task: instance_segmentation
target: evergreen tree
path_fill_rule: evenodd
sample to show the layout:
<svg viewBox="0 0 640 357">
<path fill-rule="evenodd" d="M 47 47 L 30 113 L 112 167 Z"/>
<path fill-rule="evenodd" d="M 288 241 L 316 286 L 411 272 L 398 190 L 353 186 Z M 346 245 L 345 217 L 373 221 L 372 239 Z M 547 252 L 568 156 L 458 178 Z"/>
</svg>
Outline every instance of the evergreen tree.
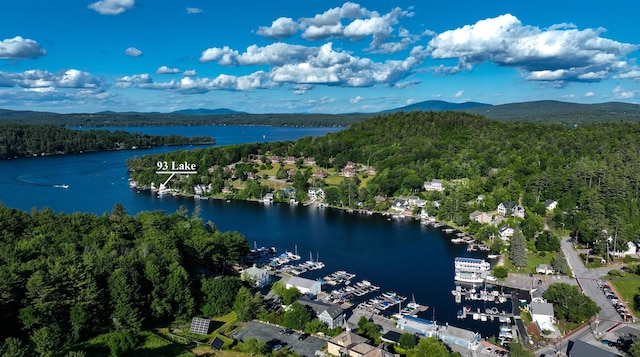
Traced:
<svg viewBox="0 0 640 357">
<path fill-rule="evenodd" d="M 516 229 L 513 236 L 511 237 L 511 241 L 509 249 L 509 257 L 514 265 L 514 266 L 519 267 L 524 267 L 527 265 L 526 246 L 526 241 L 524 236 L 520 230 Z"/>
</svg>

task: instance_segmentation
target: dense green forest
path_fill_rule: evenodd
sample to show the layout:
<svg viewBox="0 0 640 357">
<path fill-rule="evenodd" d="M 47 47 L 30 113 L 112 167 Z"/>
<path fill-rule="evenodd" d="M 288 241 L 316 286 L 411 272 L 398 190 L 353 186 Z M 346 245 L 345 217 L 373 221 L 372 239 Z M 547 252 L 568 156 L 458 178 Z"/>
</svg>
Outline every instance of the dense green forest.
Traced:
<svg viewBox="0 0 640 357">
<path fill-rule="evenodd" d="M 330 114 L 248 114 L 244 113 L 232 114 L 199 115 L 185 114 L 161 113 L 114 113 L 108 112 L 91 114 L 87 113 L 67 114 L 0 110 L 0 123 L 4 122 L 72 126 L 97 127 L 157 126 L 181 126 L 185 125 L 194 126 L 221 125 L 260 125 L 306 127 L 321 127 L 344 126 L 370 118 L 374 114 L 358 114 L 360 113 L 334 115 Z"/>
<path fill-rule="evenodd" d="M 172 215 L 161 211 L 145 212 L 130 217 L 119 203 L 110 213 L 99 216 L 84 213 L 56 214 L 48 209 L 28 213 L 0 206 L 0 309 L 3 319 L 0 329 L 0 353 L 23 356 L 41 355 L 45 356 L 64 355 L 67 348 L 98 334 L 109 332 L 116 346 L 135 348 L 137 332 L 143 328 L 171 323 L 176 320 L 190 320 L 194 315 L 230 312 L 242 285 L 238 278 L 215 279 L 249 251 L 249 244 L 241 234 L 234 232 L 221 232 L 210 222 L 205 224 L 182 208 Z"/>
<path fill-rule="evenodd" d="M 617 248 L 624 249 L 626 241 L 637 241 L 640 233 L 640 208 L 638 199 L 640 192 L 640 124 L 627 122 L 602 123 L 574 126 L 556 124 L 506 123 L 457 112 L 410 112 L 384 115 L 355 124 L 345 130 L 320 137 L 306 137 L 293 142 L 265 143 L 176 152 L 133 159 L 127 162 L 134 178 L 142 184 L 161 181 L 153 172 L 157 160 L 189 161 L 198 164 L 199 174 L 189 176 L 180 183 L 183 187 L 200 183 L 211 184 L 214 193 L 231 184 L 231 171 L 224 168 L 232 165 L 243 173 L 259 170 L 264 164 L 249 162 L 248 157 L 264 157 L 268 154 L 282 156 L 313 157 L 319 167 L 339 170 L 349 161 L 373 166 L 378 173 L 363 180 L 359 178 L 344 179 L 338 187 L 325 190 L 336 196 L 335 205 L 355 208 L 375 207 L 376 196 L 393 197 L 419 194 L 438 205 L 434 212 L 440 219 L 454 222 L 459 225 L 470 225 L 468 215 L 474 210 L 492 211 L 501 202 L 521 202 L 528 215 L 521 225 L 528 241 L 542 230 L 545 200 L 552 199 L 558 202 L 550 223 L 573 231 L 580 240 L 604 252 L 607 236 L 616 236 Z M 312 184 L 311 169 L 301 166 L 291 179 L 294 188 L 305 191 Z M 423 182 L 441 178 L 446 184 L 445 192 L 423 192 Z M 246 187 L 259 194 L 272 190 L 259 180 L 247 180 Z M 316 186 L 331 186 L 323 180 L 315 180 Z M 485 196 L 481 202 L 476 200 L 479 195 Z"/>
<path fill-rule="evenodd" d="M 57 154 L 67 154 L 87 152 L 140 148 L 165 145 L 210 144 L 215 144 L 215 140 L 210 137 L 196 137 L 186 138 L 178 135 L 164 136 L 158 136 L 120 131 L 94 130 L 73 130 L 51 125 L 19 124 L 0 124 L 0 159 L 24 157 Z"/>
</svg>

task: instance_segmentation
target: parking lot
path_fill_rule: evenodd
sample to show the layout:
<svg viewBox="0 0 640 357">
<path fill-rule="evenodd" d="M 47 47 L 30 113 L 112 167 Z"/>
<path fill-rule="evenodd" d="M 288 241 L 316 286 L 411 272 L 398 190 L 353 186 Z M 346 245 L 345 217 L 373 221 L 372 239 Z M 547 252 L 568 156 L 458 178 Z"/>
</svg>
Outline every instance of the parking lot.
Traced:
<svg viewBox="0 0 640 357">
<path fill-rule="evenodd" d="M 270 325 L 254 321 L 252 321 L 235 333 L 232 337 L 237 340 L 245 340 L 252 337 L 265 342 L 268 349 L 273 349 L 275 345 L 280 345 L 284 348 L 288 349 L 304 357 L 309 357 L 314 356 L 316 350 L 320 350 L 326 348 L 327 344 L 325 340 L 314 336 L 311 336 L 299 341 L 300 333 L 294 332 L 290 334 L 280 333 L 282 327 Z"/>
</svg>

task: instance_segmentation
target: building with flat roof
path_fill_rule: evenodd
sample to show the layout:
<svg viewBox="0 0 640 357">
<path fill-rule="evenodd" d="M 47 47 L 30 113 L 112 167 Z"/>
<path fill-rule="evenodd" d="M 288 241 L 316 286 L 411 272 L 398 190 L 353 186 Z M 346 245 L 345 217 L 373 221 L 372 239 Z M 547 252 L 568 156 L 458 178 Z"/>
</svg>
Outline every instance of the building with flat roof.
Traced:
<svg viewBox="0 0 640 357">
<path fill-rule="evenodd" d="M 464 329 L 452 326 L 446 325 L 440 328 L 437 332 L 437 338 L 443 342 L 447 344 L 453 345 L 467 349 L 474 350 L 476 349 L 481 338 L 479 333 Z"/>
<path fill-rule="evenodd" d="M 435 337 L 437 331 L 438 325 L 434 321 L 428 320 L 423 319 L 410 316 L 402 316 L 397 322 L 397 328 L 408 332 L 417 334 L 421 336 L 428 337 Z"/>
</svg>

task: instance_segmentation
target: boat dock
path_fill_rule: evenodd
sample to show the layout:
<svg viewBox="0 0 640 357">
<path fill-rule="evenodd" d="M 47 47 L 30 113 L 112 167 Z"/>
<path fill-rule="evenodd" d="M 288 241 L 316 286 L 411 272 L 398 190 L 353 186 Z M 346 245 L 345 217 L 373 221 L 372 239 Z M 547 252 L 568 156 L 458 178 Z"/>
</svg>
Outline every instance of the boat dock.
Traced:
<svg viewBox="0 0 640 357">
<path fill-rule="evenodd" d="M 480 308 L 476 308 L 475 312 L 470 306 L 466 306 L 459 310 L 457 314 L 457 319 L 465 319 L 470 316 L 473 320 L 486 321 L 493 321 L 497 320 L 502 323 L 509 323 L 513 314 L 509 313 L 504 310 L 500 310 L 496 307 L 486 308 L 483 313 Z"/>
<path fill-rule="evenodd" d="M 479 291 L 475 289 L 467 290 L 463 288 L 459 285 L 457 285 L 455 290 L 452 290 L 451 292 L 455 299 L 456 303 L 462 303 L 462 296 L 466 300 L 471 301 L 475 301 L 494 302 L 500 304 L 506 302 L 510 295 L 502 293 L 496 290 L 489 290 L 483 289 Z"/>
</svg>

